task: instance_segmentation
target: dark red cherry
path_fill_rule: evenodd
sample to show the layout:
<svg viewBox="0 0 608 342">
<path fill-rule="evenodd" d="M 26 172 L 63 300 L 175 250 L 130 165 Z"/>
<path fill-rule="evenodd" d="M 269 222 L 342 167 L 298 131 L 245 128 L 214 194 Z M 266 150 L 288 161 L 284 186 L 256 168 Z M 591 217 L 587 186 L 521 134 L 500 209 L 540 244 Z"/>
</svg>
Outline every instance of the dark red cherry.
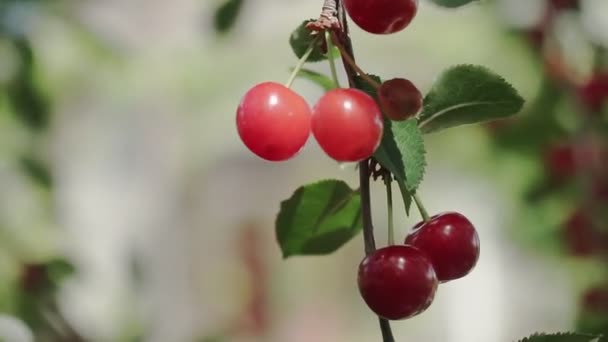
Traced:
<svg viewBox="0 0 608 342">
<path fill-rule="evenodd" d="M 608 103 L 608 72 L 595 75 L 585 84 L 579 89 L 579 96 L 580 100 L 589 110 L 597 112 L 601 110 L 603 106 Z"/>
<path fill-rule="evenodd" d="M 379 102 L 384 112 L 389 119 L 399 121 L 409 119 L 418 113 L 422 107 L 423 99 L 421 93 L 411 81 L 401 78 L 395 78 L 382 83 L 377 92 Z"/>
<path fill-rule="evenodd" d="M 471 222 L 464 216 L 455 212 L 447 212 L 432 216 L 428 222 L 421 222 L 416 225 L 411 233 L 407 236 L 405 243 L 416 247 L 428 256 L 431 261 L 440 282 L 445 282 L 463 277 L 469 273 L 474 267 L 478 260 L 480 252 L 480 244 L 477 232 Z"/>
<path fill-rule="evenodd" d="M 265 82 L 255 86 L 246 93 L 238 106 L 236 120 L 238 132 L 244 144 L 255 154 L 264 159 L 271 161 L 282 161 L 293 157 L 305 144 L 310 134 L 311 120 L 311 110 L 305 100 L 295 92 L 280 84 L 272 82 Z"/>
<path fill-rule="evenodd" d="M 587 311 L 597 313 L 608 314 L 608 284 L 604 284 L 603 286 L 599 286 L 593 287 L 587 290 L 583 295 L 581 302 L 583 308 Z"/>
<path fill-rule="evenodd" d="M 592 213 L 584 208 L 578 208 L 567 220 L 564 225 L 563 235 L 568 252 L 573 256 L 582 257 L 590 256 L 608 251 L 608 234 L 599 229 L 593 219 Z"/>
<path fill-rule="evenodd" d="M 419 0 L 343 0 L 346 10 L 353 21 L 365 31 L 376 34 L 390 34 L 401 30 L 408 26 L 416 14 Z"/>
<path fill-rule="evenodd" d="M 23 290 L 31 293 L 38 292 L 46 288 L 50 285 L 50 280 L 46 264 L 35 263 L 23 265 L 21 272 L 20 279 L 20 285 Z"/>
<path fill-rule="evenodd" d="M 406 319 L 422 312 L 432 303 L 438 284 L 437 277 L 429 260 L 421 251 L 411 246 L 396 245 L 379 249 L 365 258 L 359 266 L 358 279 L 358 285 L 361 295 L 371 310 L 381 317 L 392 320 Z"/>
</svg>

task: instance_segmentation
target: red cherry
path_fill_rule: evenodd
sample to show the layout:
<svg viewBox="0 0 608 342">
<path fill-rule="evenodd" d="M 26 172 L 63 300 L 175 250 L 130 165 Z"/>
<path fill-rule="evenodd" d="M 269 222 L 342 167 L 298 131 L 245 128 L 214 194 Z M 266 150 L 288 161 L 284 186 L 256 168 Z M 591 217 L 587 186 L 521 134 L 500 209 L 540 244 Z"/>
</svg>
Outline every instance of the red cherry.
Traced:
<svg viewBox="0 0 608 342">
<path fill-rule="evenodd" d="M 362 160 L 371 156 L 379 145 L 382 137 L 383 127 L 382 114 L 374 99 L 365 93 L 357 89 L 351 88 L 347 89 L 335 89 L 328 92 L 321 97 L 313 109 L 312 120 L 312 132 L 317 141 L 326 154 L 337 161 L 352 162 Z"/>
<path fill-rule="evenodd" d="M 31 264 L 25 264 L 21 270 L 20 281 L 20 285 L 23 290 L 31 293 L 38 292 L 44 289 L 50 285 L 50 282 L 47 267 L 45 264 L 33 263 Z"/>
<path fill-rule="evenodd" d="M 463 277 L 469 273 L 474 267 L 478 261 L 480 250 L 480 244 L 477 232 L 469 220 L 464 216 L 455 212 L 447 212 L 432 216 L 428 222 L 421 222 L 416 225 L 414 229 L 406 239 L 405 243 L 416 247 L 428 256 L 431 261 L 440 282 L 445 282 Z"/>
<path fill-rule="evenodd" d="M 603 286 L 599 286 L 588 289 L 584 294 L 581 300 L 582 307 L 586 310 L 591 312 L 598 313 L 608 313 L 608 284 L 604 284 Z"/>
<path fill-rule="evenodd" d="M 429 260 L 416 247 L 396 245 L 380 249 L 365 258 L 359 266 L 358 281 L 358 287 L 363 298 L 372 311 L 378 315 L 387 319 L 394 320 L 405 319 L 417 315 L 429 307 L 433 300 L 438 284 L 437 277 Z"/>
<path fill-rule="evenodd" d="M 390 34 L 401 30 L 408 26 L 416 14 L 418 5 L 418 0 L 345 0 L 344 3 L 346 10 L 353 21 L 365 31 L 376 34 Z"/>
<path fill-rule="evenodd" d="M 565 221 L 563 234 L 568 252 L 573 256 L 582 257 L 590 256 L 595 254 L 604 252 L 608 250 L 608 235 L 600 231 L 596 226 L 589 212 L 583 208 L 579 208 Z"/>
<path fill-rule="evenodd" d="M 559 143 L 547 147 L 544 152 L 544 160 L 545 168 L 550 176 L 551 178 L 559 180 L 570 178 L 575 176 L 577 172 L 577 161 L 575 148 L 573 145 L 565 143 Z"/>
<path fill-rule="evenodd" d="M 379 102 L 387 117 L 397 121 L 405 120 L 414 116 L 421 109 L 423 100 L 421 93 L 411 81 L 401 78 L 396 78 L 383 82 L 377 92 Z"/>
<path fill-rule="evenodd" d="M 579 89 L 579 97 L 581 102 L 587 107 L 591 110 L 597 112 L 602 109 L 603 105 L 608 104 L 608 73 L 601 73 L 594 76 L 585 84 Z"/>
<path fill-rule="evenodd" d="M 237 110 L 236 122 L 239 134 L 244 144 L 254 153 L 264 159 L 271 161 L 282 161 L 293 157 L 305 144 L 310 134 L 311 118 L 311 111 L 306 101 L 296 93 L 283 85 L 272 82 L 265 82 L 257 85 L 250 89 L 243 97 Z"/>
<path fill-rule="evenodd" d="M 574 177 L 579 173 L 583 174 L 588 173 L 601 166 L 602 160 L 602 147 L 592 141 L 585 141 L 574 144 L 569 142 L 561 142 L 552 144 L 545 148 L 544 153 L 544 161 L 545 169 L 552 179 L 559 181 Z"/>
</svg>

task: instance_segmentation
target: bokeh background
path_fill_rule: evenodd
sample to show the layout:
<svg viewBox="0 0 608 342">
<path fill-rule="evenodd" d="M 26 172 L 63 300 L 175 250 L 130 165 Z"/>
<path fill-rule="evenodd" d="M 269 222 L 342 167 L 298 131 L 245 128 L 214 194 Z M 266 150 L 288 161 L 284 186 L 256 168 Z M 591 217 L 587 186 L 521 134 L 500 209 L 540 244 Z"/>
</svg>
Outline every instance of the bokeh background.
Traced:
<svg viewBox="0 0 608 342">
<path fill-rule="evenodd" d="M 242 144 L 235 130 L 235 110 L 244 92 L 261 81 L 284 82 L 296 60 L 287 42 L 290 32 L 303 20 L 318 16 L 322 1 L 245 0 L 235 25 L 226 33 L 216 33 L 213 22 L 220 0 L 114 0 L 96 1 L 4 0 L 0 2 L 0 302 L 0 341 L 253 341 L 294 342 L 379 341 L 377 321 L 357 294 L 356 271 L 364 253 L 361 235 L 331 256 L 282 258 L 274 234 L 274 218 L 281 202 L 300 185 L 320 179 L 340 178 L 355 186 L 358 175 L 352 165 L 339 165 L 324 155 L 312 138 L 298 157 L 284 163 L 269 163 L 256 158 Z M 529 138 L 542 133 L 543 125 L 503 139 L 496 138 L 500 125 L 468 126 L 426 136 L 428 168 L 420 193 L 431 213 L 452 210 L 465 214 L 478 227 L 482 249 L 479 265 L 469 277 L 441 286 L 433 305 L 420 317 L 392 324 L 398 341 L 511 342 L 538 331 L 555 332 L 575 329 L 580 318 L 580 298 L 588 287 L 607 279 L 603 258 L 572 256 L 562 235 L 563 223 L 580 202 L 570 191 L 531 202 L 526 196 L 543 176 L 541 142 Z M 483 64 L 503 76 L 528 100 L 523 115 L 536 115 L 540 106 L 533 106 L 547 79 L 543 58 L 547 45 L 557 51 L 579 81 L 593 73 L 596 52 L 608 47 L 608 1 L 580 0 L 580 8 L 560 10 L 546 35 L 549 41 L 542 50 L 533 34 L 545 17 L 550 3 L 540 0 L 494 0 L 449 10 L 421 0 L 417 17 L 405 31 L 389 36 L 372 36 L 351 25 L 355 53 L 361 68 L 385 78 L 408 77 L 425 93 L 442 70 L 456 64 Z M 562 124 L 565 138 L 578 132 L 576 100 L 560 91 L 546 111 Z M 379 244 L 386 242 L 383 182 L 373 183 L 373 209 Z M 312 104 L 322 93 L 320 87 L 300 78 L 293 87 Z M 410 218 L 397 216 L 397 236 L 400 240 L 420 218 L 415 211 Z M 309 66 L 319 72 L 329 72 L 327 62 Z"/>
</svg>

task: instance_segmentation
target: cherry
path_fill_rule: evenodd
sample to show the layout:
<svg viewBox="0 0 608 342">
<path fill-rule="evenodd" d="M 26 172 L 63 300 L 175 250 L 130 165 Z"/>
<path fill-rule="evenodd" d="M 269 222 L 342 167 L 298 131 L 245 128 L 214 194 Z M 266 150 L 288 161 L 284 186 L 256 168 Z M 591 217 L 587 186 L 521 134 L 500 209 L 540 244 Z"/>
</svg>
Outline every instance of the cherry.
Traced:
<svg viewBox="0 0 608 342">
<path fill-rule="evenodd" d="M 547 146 L 544 150 L 544 163 L 546 171 L 553 180 L 562 181 L 574 177 L 580 173 L 588 173 L 601 166 L 603 155 L 602 146 L 592 141 L 583 141 L 575 144 L 570 142 L 558 142 Z"/>
<path fill-rule="evenodd" d="M 421 93 L 411 81 L 401 78 L 396 78 L 383 82 L 377 92 L 380 104 L 386 116 L 392 120 L 401 121 L 412 117 L 420 111 L 423 99 Z"/>
<path fill-rule="evenodd" d="M 422 312 L 432 303 L 438 284 L 436 275 L 430 262 L 424 254 L 413 246 L 394 245 L 380 249 L 369 255 L 360 263 L 358 275 L 358 287 L 363 298 L 372 311 L 384 318 L 392 320 L 406 319 Z"/>
<path fill-rule="evenodd" d="M 583 308 L 591 312 L 608 314 L 608 284 L 604 284 L 603 286 L 599 286 L 588 289 L 583 295 L 581 301 Z"/>
<path fill-rule="evenodd" d="M 48 273 L 47 266 L 44 264 L 34 263 L 24 265 L 21 271 L 20 280 L 20 285 L 23 290 L 30 293 L 38 292 L 44 289 L 50 285 L 50 279 Z"/>
<path fill-rule="evenodd" d="M 584 257 L 607 251 L 608 249 L 608 234 L 601 232 L 596 226 L 589 212 L 585 209 L 579 208 L 567 220 L 564 225 L 563 235 L 566 245 L 568 251 L 571 255 L 579 257 Z"/>
<path fill-rule="evenodd" d="M 546 147 L 544 153 L 544 161 L 545 169 L 552 179 L 561 180 L 575 176 L 577 172 L 577 165 L 576 150 L 573 145 L 565 143 L 558 143 Z"/>
<path fill-rule="evenodd" d="M 582 86 L 579 90 L 579 97 L 581 102 L 589 109 L 593 111 L 597 112 L 601 110 L 604 104 L 608 103 L 608 72 L 595 75 Z"/>
<path fill-rule="evenodd" d="M 354 22 L 361 28 L 369 33 L 380 34 L 390 34 L 401 30 L 408 26 L 416 14 L 418 5 L 418 0 L 377 0 L 373 1 L 365 0 L 345 0 L 344 3 L 346 10 Z"/>
<path fill-rule="evenodd" d="M 463 277 L 469 273 L 474 267 L 478 261 L 480 250 L 480 245 L 478 235 L 474 227 L 466 217 L 456 212 L 446 212 L 431 217 L 429 221 L 418 223 L 407 237 L 405 243 L 416 247 L 428 256 L 431 261 L 440 282 L 445 282 Z"/>
<path fill-rule="evenodd" d="M 369 157 L 373 154 L 380 143 L 382 137 L 383 127 L 382 114 L 374 99 L 365 93 L 357 89 L 350 88 L 348 89 L 335 89 L 328 92 L 321 97 L 313 109 L 312 120 L 312 132 L 317 141 L 326 154 L 337 161 L 346 162 L 355 162 Z"/>
<path fill-rule="evenodd" d="M 244 144 L 255 154 L 264 159 L 271 161 L 282 161 L 293 157 L 305 144 L 310 134 L 311 118 L 311 111 L 306 101 L 296 93 L 283 85 L 272 82 L 265 82 L 255 86 L 246 93 L 238 106 L 236 120 L 238 132 Z"/>
</svg>

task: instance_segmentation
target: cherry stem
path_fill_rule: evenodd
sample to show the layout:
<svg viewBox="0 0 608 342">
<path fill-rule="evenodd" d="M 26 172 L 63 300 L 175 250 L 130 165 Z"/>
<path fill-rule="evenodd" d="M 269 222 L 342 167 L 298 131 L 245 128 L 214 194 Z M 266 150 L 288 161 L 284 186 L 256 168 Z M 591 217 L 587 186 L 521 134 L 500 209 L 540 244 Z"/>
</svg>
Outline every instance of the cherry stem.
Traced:
<svg viewBox="0 0 608 342">
<path fill-rule="evenodd" d="M 392 190 L 392 176 L 390 173 L 384 177 L 384 181 L 386 186 L 387 202 L 388 226 L 388 245 L 395 245 L 394 232 L 393 207 Z"/>
<path fill-rule="evenodd" d="M 412 196 L 421 215 L 424 221 L 427 222 L 430 220 L 430 216 L 429 216 L 428 212 L 424 206 L 418 194 L 413 194 L 413 196 Z"/>
<path fill-rule="evenodd" d="M 341 88 L 337 74 L 337 73 L 334 56 L 334 52 L 333 50 L 334 46 L 332 42 L 331 35 L 328 30 L 325 33 L 325 37 L 327 44 L 327 57 L 328 59 L 331 72 L 332 78 L 337 88 Z"/>
<path fill-rule="evenodd" d="M 342 45 L 334 32 L 330 35 L 332 36 L 333 44 L 337 47 L 341 54 L 343 59 L 347 63 L 358 73 L 360 77 L 376 89 L 377 89 L 382 85 L 377 82 L 367 75 L 356 63 L 353 58 L 346 50 Z"/>
<path fill-rule="evenodd" d="M 360 189 L 362 211 L 363 231 L 365 251 L 368 256 L 375 251 L 375 241 L 373 231 L 370 191 L 370 159 L 359 162 L 359 167 Z M 346 56 L 354 62 L 354 55 L 348 29 L 348 25 L 343 4 L 340 0 L 335 0 L 338 18 L 344 39 L 345 46 L 337 45 L 340 50 L 345 70 L 348 76 L 350 86 L 355 87 L 354 78 L 356 69 L 351 65 L 349 65 Z M 395 342 L 390 325 L 390 322 L 384 318 L 378 317 L 383 342 Z M 336 34 L 332 30 L 332 38 L 334 42 L 338 41 Z"/>
<path fill-rule="evenodd" d="M 297 75 L 303 67 L 309 57 L 314 49 L 316 43 L 316 39 L 310 43 L 310 44 L 307 49 L 294 68 L 290 76 L 284 86 L 290 89 Z"/>
<path fill-rule="evenodd" d="M 404 206 L 409 202 L 408 201 L 411 197 L 410 193 L 407 189 L 404 183 L 398 180 L 397 179 L 397 183 L 403 200 Z M 406 216 L 410 217 L 409 216 L 409 213 L 407 207 L 406 208 Z"/>
</svg>

